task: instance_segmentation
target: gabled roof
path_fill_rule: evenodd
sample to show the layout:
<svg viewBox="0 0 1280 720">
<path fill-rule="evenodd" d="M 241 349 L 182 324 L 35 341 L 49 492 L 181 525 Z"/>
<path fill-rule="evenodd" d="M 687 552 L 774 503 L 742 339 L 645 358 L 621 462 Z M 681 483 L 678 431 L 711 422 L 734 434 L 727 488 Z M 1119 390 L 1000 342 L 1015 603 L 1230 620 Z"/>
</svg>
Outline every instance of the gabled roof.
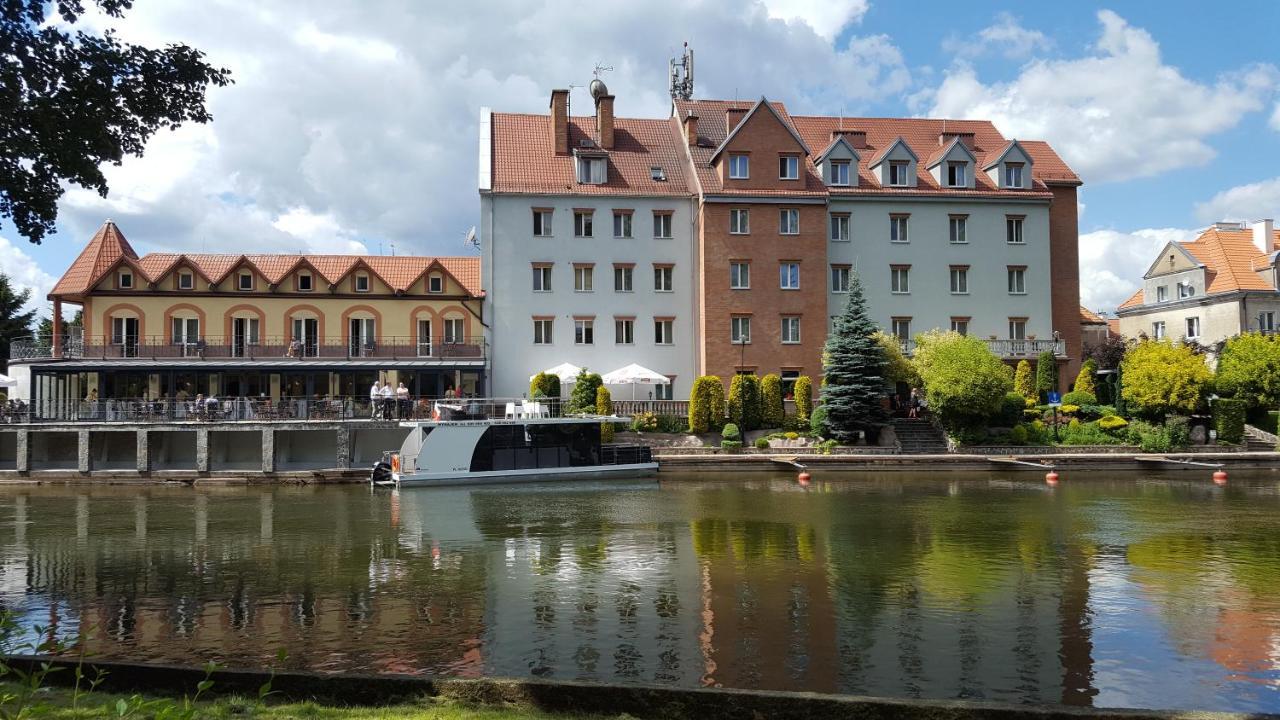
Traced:
<svg viewBox="0 0 1280 720">
<path fill-rule="evenodd" d="M 872 157 L 869 166 L 873 168 L 881 164 L 888 155 L 895 149 L 900 146 L 904 148 L 911 156 L 915 160 L 919 163 L 919 157 L 906 141 L 899 135 L 895 140 Z"/>
<path fill-rule="evenodd" d="M 1035 162 L 1031 154 L 1020 144 L 1018 140 L 1015 139 L 1010 141 L 993 156 L 989 156 L 989 160 L 982 167 L 983 170 L 989 170 L 1001 163 L 1011 151 L 1016 148 L 1025 156 L 1030 163 L 1034 166 Z"/>
<path fill-rule="evenodd" d="M 1107 320 L 1098 315 L 1084 306 L 1080 306 L 1081 322 L 1085 324 L 1107 324 Z"/>
<path fill-rule="evenodd" d="M 1145 279 L 1161 274 L 1157 271 L 1157 267 L 1164 258 L 1169 250 L 1175 251 L 1187 259 L 1190 263 L 1201 267 L 1205 267 L 1205 263 L 1188 249 L 1184 246 L 1186 244 L 1175 241 L 1169 241 L 1159 252 L 1142 277 Z"/>
<path fill-rule="evenodd" d="M 137 261 L 138 256 L 115 224 L 108 219 L 97 232 L 50 292 L 50 296 L 74 295 L 86 292 L 98 283 L 123 256 Z"/>
<path fill-rule="evenodd" d="M 837 134 L 827 147 L 813 160 L 817 164 L 824 162 L 829 155 L 835 150 L 837 146 L 842 145 L 848 150 L 854 160 L 860 160 L 860 155 L 857 151 L 847 140 L 843 134 Z"/>
<path fill-rule="evenodd" d="M 788 119 L 786 119 L 768 102 L 763 94 L 719 145 L 711 155 L 710 162 L 714 162 L 739 132 L 744 128 L 755 113 L 764 108 L 773 115 L 776 120 L 786 129 L 802 148 L 807 156 L 812 152 Z"/>
<path fill-rule="evenodd" d="M 1280 248 L 1280 230 L 1273 233 L 1271 253 L 1263 253 L 1254 245 L 1252 229 L 1229 229 L 1214 225 L 1205 230 L 1192 242 L 1171 242 L 1162 249 L 1156 263 L 1172 245 L 1204 267 L 1206 274 L 1206 296 L 1245 291 L 1268 291 L 1277 292 L 1277 288 L 1260 271 L 1267 258 Z M 1143 306 L 1143 291 L 1139 290 L 1118 307 L 1124 309 Z"/>
<path fill-rule="evenodd" d="M 925 165 L 926 169 L 931 169 L 943 161 L 946 157 L 950 156 L 953 149 L 958 146 L 972 163 L 976 164 L 977 160 L 974 154 L 965 144 L 960 137 L 956 136 L 948 143 L 937 150 L 926 160 Z"/>
</svg>

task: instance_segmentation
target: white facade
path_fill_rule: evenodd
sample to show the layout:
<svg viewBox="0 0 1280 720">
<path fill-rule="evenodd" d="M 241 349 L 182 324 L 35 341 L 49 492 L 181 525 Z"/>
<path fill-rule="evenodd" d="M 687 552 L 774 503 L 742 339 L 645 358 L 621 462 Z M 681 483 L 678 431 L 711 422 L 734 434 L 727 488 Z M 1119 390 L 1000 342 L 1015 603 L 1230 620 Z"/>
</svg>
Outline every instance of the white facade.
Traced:
<svg viewBox="0 0 1280 720">
<path fill-rule="evenodd" d="M 1048 201 L 1011 201 L 891 198 L 854 199 L 832 196 L 829 214 L 849 214 L 850 238 L 847 242 L 828 239 L 829 265 L 849 265 L 861 279 L 871 318 L 891 333 L 893 318 L 910 318 L 911 335 L 937 328 L 948 331 L 953 318 L 968 318 L 968 334 L 980 338 L 1010 339 L 1010 319 L 1025 320 L 1025 338 L 1052 339 L 1052 316 Z M 828 268 L 828 307 L 831 317 L 842 313 L 848 294 L 833 291 L 831 273 Z M 891 217 L 907 216 L 907 242 L 893 242 L 890 229 Z M 909 267 L 907 292 L 893 292 L 891 277 L 893 267 Z M 1023 243 L 1008 243 L 1007 218 L 1021 218 Z M 1023 269 L 1023 293 L 1009 292 L 1009 267 Z M 964 217 L 964 243 L 951 242 L 951 218 Z M 962 292 L 952 292 L 951 268 L 965 269 Z"/>
<path fill-rule="evenodd" d="M 564 361 L 603 374 L 634 362 L 674 379 L 670 397 L 687 400 L 695 375 L 695 292 L 694 217 L 691 198 L 573 195 L 555 196 L 482 193 L 481 201 L 485 318 L 490 334 L 492 395 L 517 397 L 527 395 L 530 376 Z M 611 386 L 615 400 L 657 398 L 654 386 Z M 533 235 L 533 208 L 552 209 L 551 236 Z M 593 236 L 575 237 L 574 211 L 593 210 Z M 631 212 L 631 238 L 614 237 L 614 210 Z M 671 238 L 654 238 L 654 212 L 671 214 Z M 615 291 L 614 266 L 631 266 L 631 292 Z M 576 321 L 592 319 L 594 342 L 583 345 L 575 341 Z M 633 343 L 616 343 L 616 319 L 633 319 Z M 535 344 L 534 319 L 551 319 L 551 343 Z M 575 266 L 592 267 L 592 290 L 575 289 Z M 550 265 L 550 290 L 534 290 L 534 267 Z M 655 289 L 655 266 L 671 268 L 671 290 Z M 657 320 L 671 321 L 671 344 L 658 344 L 654 325 Z"/>
</svg>

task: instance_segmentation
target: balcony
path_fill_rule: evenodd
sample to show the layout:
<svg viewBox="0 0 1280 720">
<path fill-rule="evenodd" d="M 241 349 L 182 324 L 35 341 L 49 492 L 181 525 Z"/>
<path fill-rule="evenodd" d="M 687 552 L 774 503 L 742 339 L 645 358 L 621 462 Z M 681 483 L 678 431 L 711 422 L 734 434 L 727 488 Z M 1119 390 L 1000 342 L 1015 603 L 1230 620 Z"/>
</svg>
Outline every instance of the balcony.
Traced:
<svg viewBox="0 0 1280 720">
<path fill-rule="evenodd" d="M 187 341 L 172 341 L 160 336 L 125 337 L 120 342 L 104 342 L 100 339 L 66 338 L 59 353 L 55 354 L 51 338 L 45 337 L 15 339 L 11 344 L 10 355 L 13 362 L 65 359 L 151 362 L 236 360 L 241 361 L 268 361 L 329 362 L 349 360 L 366 360 L 477 361 L 487 358 L 487 345 L 483 338 L 465 338 L 441 337 L 425 338 L 393 336 L 370 342 L 332 341 L 291 341 L 277 337 L 265 337 L 252 341 L 243 337 L 208 337 Z"/>
<path fill-rule="evenodd" d="M 1045 352 L 1052 352 L 1056 358 L 1066 358 L 1065 342 L 1060 340 L 1020 339 L 988 339 L 984 340 L 993 354 L 1003 359 L 1013 359 L 1034 358 Z M 904 355 L 911 355 L 914 349 L 914 340 L 908 339 L 898 339 Z"/>
</svg>

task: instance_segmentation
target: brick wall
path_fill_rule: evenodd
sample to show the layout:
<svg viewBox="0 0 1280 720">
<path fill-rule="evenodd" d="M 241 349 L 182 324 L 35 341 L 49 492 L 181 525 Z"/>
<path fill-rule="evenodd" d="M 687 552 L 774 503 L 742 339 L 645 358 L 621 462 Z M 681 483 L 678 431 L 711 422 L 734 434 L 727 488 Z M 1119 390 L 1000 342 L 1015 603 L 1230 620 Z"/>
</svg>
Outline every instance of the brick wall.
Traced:
<svg viewBox="0 0 1280 720">
<path fill-rule="evenodd" d="M 1054 198 L 1050 208 L 1049 233 L 1052 291 L 1051 295 L 1053 328 L 1065 342 L 1068 359 L 1060 374 L 1060 389 L 1065 390 L 1074 380 L 1080 369 L 1082 352 L 1082 327 L 1080 315 L 1080 290 L 1079 286 L 1077 190 L 1075 186 L 1051 186 Z"/>
</svg>

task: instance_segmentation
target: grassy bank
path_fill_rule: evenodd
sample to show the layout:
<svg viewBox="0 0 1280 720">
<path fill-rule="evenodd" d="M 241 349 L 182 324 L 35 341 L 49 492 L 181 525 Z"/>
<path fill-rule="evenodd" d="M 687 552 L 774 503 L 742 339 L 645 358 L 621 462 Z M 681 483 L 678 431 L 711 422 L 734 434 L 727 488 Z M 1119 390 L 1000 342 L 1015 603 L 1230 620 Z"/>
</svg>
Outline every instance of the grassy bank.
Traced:
<svg viewBox="0 0 1280 720">
<path fill-rule="evenodd" d="M 59 687 L 46 687 L 38 691 L 32 700 L 33 705 L 20 717 L 56 720 L 87 720 L 91 718 L 154 718 L 162 706 L 178 706 L 167 714 L 161 711 L 161 716 L 178 718 L 187 717 L 215 720 L 256 718 L 266 720 L 511 720 L 523 719 L 544 720 L 606 720 L 603 716 L 549 714 L 518 707 L 503 708 L 473 707 L 442 699 L 426 698 L 416 702 L 382 707 L 341 707 L 311 703 L 258 702 L 251 699 L 231 697 L 202 700 L 195 704 L 193 713 L 187 715 L 181 711 L 182 699 L 97 692 L 81 695 L 76 703 L 71 690 Z M 22 690 L 14 683 L 0 683 L 0 696 L 18 695 Z M 0 714 L 10 718 L 16 710 L 13 700 L 0 704 Z"/>
</svg>

